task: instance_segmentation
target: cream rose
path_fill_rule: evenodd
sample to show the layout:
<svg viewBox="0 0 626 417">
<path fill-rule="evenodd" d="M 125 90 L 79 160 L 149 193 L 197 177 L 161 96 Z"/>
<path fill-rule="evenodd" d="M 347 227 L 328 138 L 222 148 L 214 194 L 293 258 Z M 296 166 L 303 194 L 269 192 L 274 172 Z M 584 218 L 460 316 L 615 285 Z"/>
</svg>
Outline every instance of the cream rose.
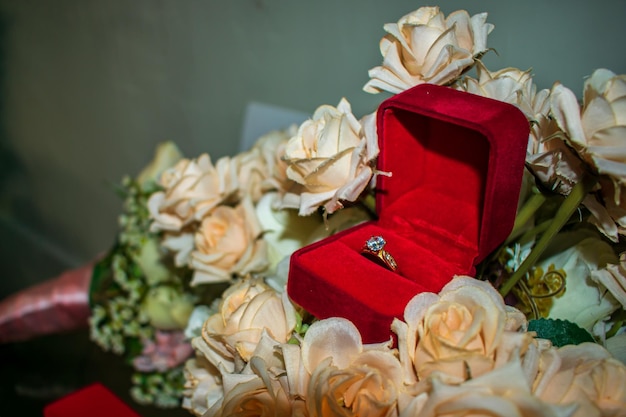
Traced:
<svg viewBox="0 0 626 417">
<path fill-rule="evenodd" d="M 183 406 L 194 413 L 205 417 L 248 414 L 258 416 L 304 415 L 297 412 L 304 409 L 303 398 L 294 394 L 296 388 L 292 373 L 292 367 L 285 364 L 293 358 L 288 352 L 299 349 L 296 345 L 280 344 L 264 329 L 261 333 L 254 350 L 246 363 L 234 364 L 224 362 L 225 356 L 222 352 L 211 351 L 208 345 L 199 338 L 193 339 L 197 349 L 197 358 L 186 363 L 187 389 L 183 392 L 184 396 Z M 247 299 L 249 295 L 241 294 L 241 289 L 247 287 L 253 294 L 256 286 L 244 285 L 231 292 L 230 296 Z M 215 366 L 214 358 L 221 358 L 222 362 Z M 234 300 L 222 304 L 223 310 L 228 305 Z M 282 356 L 278 354 L 281 350 L 285 352 Z"/>
<path fill-rule="evenodd" d="M 532 394 L 519 360 L 514 360 L 497 369 L 462 383 L 449 385 L 440 376 L 434 376 L 430 381 L 431 387 L 428 392 L 417 396 L 402 410 L 400 417 L 418 416 L 423 417 L 470 417 L 479 416 L 502 417 L 516 416 L 521 417 L 571 417 L 575 407 L 571 405 L 556 405 L 543 401 Z"/>
<path fill-rule="evenodd" d="M 405 306 L 404 323 L 396 319 L 391 326 L 398 336 L 400 358 L 405 368 L 405 381 L 414 382 L 416 376 L 420 381 L 437 370 L 460 381 L 482 375 L 507 362 L 514 351 L 524 351 L 533 338 L 526 333 L 517 331 L 526 327 L 526 320 L 522 313 L 505 305 L 501 297 L 489 283 L 467 277 L 457 276 L 443 288 L 439 295 L 431 293 L 420 293 Z M 411 366 L 416 374 L 411 374 Z"/>
<path fill-rule="evenodd" d="M 530 71 L 525 71 L 515 68 L 507 68 L 492 72 L 488 70 L 485 66 L 479 63 L 476 68 L 477 68 L 478 79 L 469 77 L 465 78 L 459 88 L 464 91 L 505 102 L 516 106 L 526 115 L 528 119 L 532 120 L 539 114 L 548 114 L 549 110 L 549 90 L 545 89 L 538 92 L 537 91 Z"/>
<path fill-rule="evenodd" d="M 626 113 L 623 109 L 626 98 L 626 75 L 617 75 L 607 69 L 597 69 L 586 81 L 584 85 L 583 103 L 581 107 L 574 93 L 559 83 L 554 84 L 551 95 L 551 112 L 560 127 L 565 133 L 569 145 L 575 148 L 579 155 L 600 174 L 612 180 L 612 187 L 602 186 L 601 191 L 604 201 L 611 202 L 607 206 L 620 207 L 617 217 L 615 211 L 603 207 L 604 203 L 591 196 L 582 203 L 592 212 L 599 230 L 616 243 L 620 234 L 624 234 L 626 223 L 622 194 L 626 185 L 626 137 L 624 133 L 626 122 Z M 619 230 L 615 223 L 619 225 Z"/>
<path fill-rule="evenodd" d="M 369 71 L 370 81 L 364 86 L 364 90 L 371 93 L 385 92 L 398 93 L 418 84 L 427 83 L 444 85 L 453 82 L 466 70 L 474 64 L 475 60 L 487 51 L 487 36 L 493 28 L 492 24 L 486 23 L 487 13 L 471 16 L 463 10 L 452 13 L 446 18 L 438 7 L 423 7 L 403 17 L 395 24 L 385 24 L 384 29 L 388 34 L 380 41 L 380 51 L 384 58 L 382 66 L 376 67 Z"/>
<path fill-rule="evenodd" d="M 254 148 L 249 151 L 240 153 L 231 160 L 238 179 L 238 193 L 240 198 L 249 198 L 255 203 L 267 192 L 272 189 L 273 184 L 270 180 L 270 173 L 260 149 Z"/>
<path fill-rule="evenodd" d="M 178 232 L 193 221 L 199 221 L 225 199 L 236 190 L 236 176 L 229 158 L 221 158 L 214 166 L 206 153 L 195 160 L 183 159 L 176 166 L 163 172 L 160 179 L 160 185 L 165 189 L 151 195 L 148 201 L 148 209 L 153 220 L 151 231 L 167 231 Z"/>
<path fill-rule="evenodd" d="M 190 256 L 195 248 L 193 228 L 189 227 L 184 229 L 184 231 L 178 232 L 163 232 L 161 239 L 161 246 L 174 254 L 174 259 L 175 265 L 179 267 L 188 266 L 190 261 Z"/>
<path fill-rule="evenodd" d="M 268 267 L 266 243 L 261 239 L 261 229 L 257 219 L 251 202 L 246 198 L 237 207 L 223 206 L 216 207 L 211 214 L 204 218 L 195 234 L 195 249 L 191 254 L 190 266 L 195 270 L 191 284 L 196 285 L 203 283 L 228 281 L 235 275 L 244 276 L 251 272 L 259 272 L 264 270 Z"/>
<path fill-rule="evenodd" d="M 350 321 L 339 318 L 332 318 L 313 323 L 305 335 L 302 345 L 302 359 L 305 367 L 311 375 L 308 385 L 306 404 L 309 416 L 397 416 L 398 387 L 402 385 L 400 364 L 391 349 L 379 348 L 369 350 L 362 345 L 360 333 Z"/>
<path fill-rule="evenodd" d="M 182 407 L 197 416 L 202 416 L 223 397 L 221 375 L 217 369 L 204 358 L 201 354 L 197 353 L 196 357 L 187 361 L 184 368 L 185 378 L 185 383 L 183 393 Z"/>
<path fill-rule="evenodd" d="M 622 307 L 626 309 L 626 252 L 620 253 L 619 261 L 610 263 L 603 268 L 592 271 L 591 275 L 591 279 L 595 282 L 608 290 L 615 299 L 620 303 Z"/>
<path fill-rule="evenodd" d="M 342 99 L 337 107 L 325 105 L 318 108 L 311 119 L 306 121 L 300 126 L 296 135 L 288 141 L 283 159 L 287 162 L 287 177 L 302 187 L 302 192 L 295 193 L 291 191 L 286 193 L 283 200 L 283 208 L 299 208 L 300 215 L 309 215 L 322 205 L 328 214 L 343 207 L 342 201 L 355 201 L 368 184 L 373 174 L 372 162 L 378 153 L 377 140 L 375 130 L 375 115 L 366 116 L 361 123 L 353 116 L 348 100 Z"/>
<path fill-rule="evenodd" d="M 560 126 L 566 133 L 571 144 L 576 147 L 586 160 L 597 169 L 600 174 L 606 174 L 613 178 L 615 182 L 622 185 L 626 183 L 626 161 L 623 157 L 626 147 L 626 138 L 623 132 L 626 122 L 626 114 L 623 110 L 623 103 L 626 99 L 626 75 L 617 75 L 607 69 L 597 69 L 586 81 L 584 86 L 583 103 L 581 108 L 574 94 L 568 89 L 557 83 L 553 88 L 551 105 L 553 114 Z"/>
<path fill-rule="evenodd" d="M 215 406 L 206 413 L 206 417 L 217 416 L 257 416 L 261 417 L 288 416 L 294 415 L 292 404 L 299 401 L 288 396 L 285 385 L 281 383 L 278 373 L 282 371 L 271 367 L 260 357 L 253 357 L 251 361 L 251 372 L 238 374 L 223 374 L 224 396 L 219 404 L 219 408 Z"/>
<path fill-rule="evenodd" d="M 622 363 L 611 357 L 610 353 L 600 346 L 594 343 L 585 343 L 578 345 L 569 345 L 561 348 L 544 351 L 537 376 L 534 382 L 533 389 L 535 395 L 547 402 L 555 404 L 573 404 L 577 406 L 576 417 L 622 415 L 626 407 L 626 391 L 624 387 L 626 383 L 626 366 Z"/>
<path fill-rule="evenodd" d="M 269 132 L 258 139 L 253 148 L 259 151 L 263 158 L 269 174 L 267 181 L 271 186 L 272 189 L 279 190 L 282 194 L 294 184 L 287 176 L 287 165 L 283 159 L 286 146 L 290 138 L 294 136 L 297 132 L 297 126 L 293 125 L 286 129 Z"/>
<path fill-rule="evenodd" d="M 215 366 L 228 372 L 241 372 L 246 363 L 250 360 L 264 332 L 278 343 L 285 343 L 291 338 L 291 334 L 296 324 L 296 313 L 286 294 L 279 294 L 259 280 L 248 279 L 234 285 L 225 293 L 217 313 L 208 318 L 203 327 L 201 337 L 192 339 L 194 347 L 202 352 L 207 359 Z"/>
<path fill-rule="evenodd" d="M 573 187 L 582 180 L 585 169 L 584 164 L 573 150 L 564 143 L 558 136 L 557 130 L 552 119 L 542 116 L 539 123 L 532 126 L 531 134 L 526 161 L 533 174 L 546 188 L 564 195 L 569 195 Z"/>
<path fill-rule="evenodd" d="M 506 68 L 492 73 L 482 64 L 478 62 L 477 69 L 478 78 L 474 79 L 470 77 L 465 78 L 458 88 L 464 91 L 505 102 L 516 106 L 525 114 L 529 121 L 531 127 L 526 158 L 529 168 L 536 178 L 548 188 L 565 195 L 569 194 L 573 186 L 580 181 L 584 172 L 584 167 L 580 158 L 562 141 L 562 133 L 553 119 L 549 117 L 550 109 L 550 91 L 546 89 L 537 91 L 530 71 L 523 71 L 516 68 Z"/>
</svg>

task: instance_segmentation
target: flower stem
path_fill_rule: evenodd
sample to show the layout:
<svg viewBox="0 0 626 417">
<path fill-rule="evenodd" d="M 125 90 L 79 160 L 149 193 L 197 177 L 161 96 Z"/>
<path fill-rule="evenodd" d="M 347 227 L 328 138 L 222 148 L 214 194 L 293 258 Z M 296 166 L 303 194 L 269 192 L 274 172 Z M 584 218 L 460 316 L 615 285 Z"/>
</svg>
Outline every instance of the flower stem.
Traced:
<svg viewBox="0 0 626 417">
<path fill-rule="evenodd" d="M 520 266 L 500 288 L 500 292 L 502 296 L 506 296 L 511 290 L 538 260 L 548 246 L 553 238 L 567 222 L 580 205 L 586 196 L 597 183 L 597 177 L 586 176 L 582 181 L 575 185 L 570 193 L 565 199 L 557 211 L 553 220 L 527 257 Z"/>
<path fill-rule="evenodd" d="M 506 245 L 516 238 L 521 233 L 521 229 L 545 202 L 547 198 L 544 194 L 540 192 L 535 188 L 533 191 L 533 195 L 526 201 L 516 216 L 514 225 L 509 237 L 505 243 Z"/>
</svg>

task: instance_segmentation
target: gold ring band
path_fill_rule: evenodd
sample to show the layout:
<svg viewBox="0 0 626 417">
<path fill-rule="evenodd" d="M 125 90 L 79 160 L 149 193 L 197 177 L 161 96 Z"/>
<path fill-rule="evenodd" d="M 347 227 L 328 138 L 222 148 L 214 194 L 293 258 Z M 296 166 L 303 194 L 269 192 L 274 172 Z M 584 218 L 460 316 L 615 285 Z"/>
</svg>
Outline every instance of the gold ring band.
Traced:
<svg viewBox="0 0 626 417">
<path fill-rule="evenodd" d="M 385 267 L 390 270 L 395 272 L 398 268 L 397 263 L 391 254 L 383 249 L 387 242 L 382 236 L 373 236 L 366 241 L 361 251 L 362 254 L 380 265 Z"/>
</svg>

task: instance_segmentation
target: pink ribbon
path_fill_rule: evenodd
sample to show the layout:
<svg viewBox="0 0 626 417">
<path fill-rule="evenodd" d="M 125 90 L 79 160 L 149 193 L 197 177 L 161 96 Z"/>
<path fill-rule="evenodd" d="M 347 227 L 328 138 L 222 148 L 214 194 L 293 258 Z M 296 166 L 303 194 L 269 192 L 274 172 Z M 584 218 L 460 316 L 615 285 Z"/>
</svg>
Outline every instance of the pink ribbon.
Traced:
<svg viewBox="0 0 626 417">
<path fill-rule="evenodd" d="M 79 268 L 66 271 L 59 276 L 21 291 L 8 297 L 0 302 L 0 343 L 8 343 L 28 340 L 40 336 L 85 328 L 88 324 L 88 319 L 90 315 L 89 300 L 89 288 L 94 264 L 92 262 Z"/>
</svg>

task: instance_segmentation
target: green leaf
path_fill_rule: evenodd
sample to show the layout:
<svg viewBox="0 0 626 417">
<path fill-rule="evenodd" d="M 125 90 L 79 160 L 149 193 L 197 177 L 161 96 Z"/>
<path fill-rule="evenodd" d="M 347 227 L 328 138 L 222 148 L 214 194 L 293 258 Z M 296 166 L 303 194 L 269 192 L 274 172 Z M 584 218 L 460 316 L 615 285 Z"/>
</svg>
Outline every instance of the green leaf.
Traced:
<svg viewBox="0 0 626 417">
<path fill-rule="evenodd" d="M 89 291 L 89 304 L 92 309 L 94 305 L 99 303 L 101 297 L 99 297 L 107 283 L 112 280 L 111 260 L 118 247 L 116 244 L 107 254 L 107 255 L 96 263 L 93 268 Z"/>
<path fill-rule="evenodd" d="M 125 342 L 125 347 L 127 352 L 126 355 L 128 363 L 132 364 L 133 359 L 141 354 L 143 350 L 143 344 L 138 337 L 128 337 Z"/>
<path fill-rule="evenodd" d="M 586 342 L 595 342 L 590 333 L 576 324 L 566 320 L 554 319 L 543 319 L 530 320 L 528 330 L 536 332 L 538 338 L 547 339 L 551 341 L 554 346 L 559 347 L 572 344 L 575 345 Z"/>
</svg>

